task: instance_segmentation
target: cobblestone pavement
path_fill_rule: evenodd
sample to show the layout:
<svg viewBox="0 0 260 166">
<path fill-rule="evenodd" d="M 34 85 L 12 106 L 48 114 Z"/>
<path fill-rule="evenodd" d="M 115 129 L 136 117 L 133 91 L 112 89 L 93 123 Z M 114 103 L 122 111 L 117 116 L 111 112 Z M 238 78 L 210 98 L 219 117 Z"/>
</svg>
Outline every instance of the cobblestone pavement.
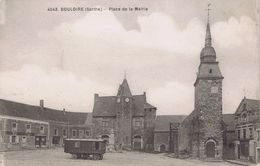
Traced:
<svg viewBox="0 0 260 166">
<path fill-rule="evenodd" d="M 94 161 L 92 160 L 77 159 L 73 159 L 71 155 L 63 152 L 63 149 L 50 149 L 46 150 L 36 150 L 18 151 L 6 152 L 3 157 L 3 153 L 0 154 L 0 157 L 4 158 L 4 161 L 1 161 L 1 164 L 5 166 L 87 166 L 131 166 L 200 166 L 204 165 L 215 166 L 231 166 L 234 165 L 229 163 L 223 162 L 205 162 L 194 160 L 183 160 L 171 158 L 168 157 L 164 154 L 153 154 L 137 152 L 110 153 L 106 153 L 103 160 Z"/>
</svg>

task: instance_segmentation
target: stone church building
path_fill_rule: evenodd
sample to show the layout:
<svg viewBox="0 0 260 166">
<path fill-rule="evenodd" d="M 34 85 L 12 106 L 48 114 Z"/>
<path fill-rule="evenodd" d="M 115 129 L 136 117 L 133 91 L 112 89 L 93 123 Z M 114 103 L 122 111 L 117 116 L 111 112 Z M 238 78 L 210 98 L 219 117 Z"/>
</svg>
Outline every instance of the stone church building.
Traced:
<svg viewBox="0 0 260 166">
<path fill-rule="evenodd" d="M 124 79 L 121 85 L 120 85 L 116 96 L 100 96 L 97 94 L 95 94 L 94 99 L 93 117 L 94 131 L 94 137 L 104 139 L 107 141 L 108 146 L 108 150 L 120 149 L 145 150 L 149 151 L 153 150 L 153 137 L 154 123 L 156 116 L 156 107 L 155 107 L 146 102 L 146 93 L 139 95 L 132 95 L 128 83 L 126 79 Z"/>
<path fill-rule="evenodd" d="M 200 63 L 196 79 L 194 84 L 195 90 L 195 100 L 194 109 L 192 113 L 184 119 L 180 126 L 179 133 L 179 138 L 180 144 L 179 146 L 180 154 L 187 153 L 193 158 L 206 159 L 222 159 L 223 147 L 222 102 L 222 81 L 224 77 L 222 75 L 218 63 L 216 59 L 216 54 L 215 50 L 212 45 L 212 41 L 209 21 L 207 24 L 206 32 L 205 45 L 201 52 L 200 57 Z"/>
</svg>

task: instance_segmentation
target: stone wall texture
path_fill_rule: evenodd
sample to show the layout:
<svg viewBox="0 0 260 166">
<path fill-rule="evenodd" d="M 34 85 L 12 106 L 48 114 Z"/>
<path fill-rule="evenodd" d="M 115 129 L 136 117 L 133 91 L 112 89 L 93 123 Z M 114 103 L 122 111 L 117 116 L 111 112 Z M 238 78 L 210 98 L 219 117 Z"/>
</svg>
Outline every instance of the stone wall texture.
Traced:
<svg viewBox="0 0 260 166">
<path fill-rule="evenodd" d="M 179 149 L 180 153 L 186 152 L 193 158 L 197 158 L 204 159 L 208 158 L 206 148 L 208 142 L 213 142 L 215 145 L 215 159 L 222 159 L 223 143 L 222 115 L 222 79 L 212 79 L 214 80 L 206 79 L 199 79 L 195 85 L 195 110 L 181 123 L 179 131 L 180 131 L 179 136 L 180 144 Z"/>
</svg>

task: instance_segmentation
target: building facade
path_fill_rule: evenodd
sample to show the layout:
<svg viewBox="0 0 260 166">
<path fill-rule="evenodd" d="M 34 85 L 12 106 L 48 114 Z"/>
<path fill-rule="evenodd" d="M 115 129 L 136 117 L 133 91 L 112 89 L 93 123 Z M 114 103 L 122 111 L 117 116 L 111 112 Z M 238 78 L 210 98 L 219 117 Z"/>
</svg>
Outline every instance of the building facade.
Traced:
<svg viewBox="0 0 260 166">
<path fill-rule="evenodd" d="M 35 106 L 6 100 L 0 99 L 0 133 L 1 131 L 0 140 L 0 151 L 11 150 L 40 148 L 60 147 L 63 146 L 64 139 L 69 138 L 92 138 L 93 134 L 92 128 L 93 128 L 91 121 L 92 121 L 92 114 L 90 113 L 69 112 L 64 110 L 57 110 L 49 108 L 44 107 L 44 102 L 42 99 L 39 106 Z"/>
<path fill-rule="evenodd" d="M 195 100 L 194 109 L 192 113 L 184 120 L 180 127 L 180 149 L 181 153 L 187 152 L 190 156 L 194 158 L 205 159 L 222 159 L 223 143 L 222 108 L 222 83 L 223 77 L 220 71 L 218 63 L 216 60 L 216 54 L 215 50 L 212 46 L 211 38 L 210 25 L 211 24 L 207 23 L 205 43 L 205 46 L 202 50 L 200 56 L 200 62 L 199 69 L 196 80 L 194 84 L 195 90 Z"/>
<path fill-rule="evenodd" d="M 235 158 L 235 142 L 234 144 L 235 138 L 235 115 L 233 114 L 223 114 L 223 129 L 224 127 L 223 134 L 223 159 L 228 160 L 234 160 Z"/>
<path fill-rule="evenodd" d="M 260 100 L 256 100 L 244 98 L 240 103 L 235 113 L 236 121 L 236 128 L 235 149 L 235 155 L 236 159 L 251 161 L 256 162 L 260 162 Z"/>
<path fill-rule="evenodd" d="M 47 147 L 49 143 L 49 124 L 48 122 L 30 119 L 17 117 L 6 116 L 0 115 L 1 130 L 0 143 L 0 148 L 2 149 L 17 150 L 21 148 L 25 148 L 30 149 L 36 147 Z"/>
<path fill-rule="evenodd" d="M 179 145 L 178 136 L 178 129 L 180 124 L 186 116 L 184 115 L 158 115 L 156 118 L 154 134 L 154 151 L 159 152 L 168 152 L 177 154 L 178 152 L 178 143 Z"/>
<path fill-rule="evenodd" d="M 121 85 L 120 85 L 116 96 L 100 96 L 97 94 L 95 94 L 94 101 L 93 115 L 94 135 L 97 138 L 101 138 L 106 140 L 108 145 L 109 150 L 119 149 L 146 150 L 153 150 L 153 137 L 154 125 L 156 114 L 156 107 L 155 107 L 146 102 L 146 93 L 139 95 L 132 95 L 128 83 L 126 79 L 124 79 Z"/>
</svg>

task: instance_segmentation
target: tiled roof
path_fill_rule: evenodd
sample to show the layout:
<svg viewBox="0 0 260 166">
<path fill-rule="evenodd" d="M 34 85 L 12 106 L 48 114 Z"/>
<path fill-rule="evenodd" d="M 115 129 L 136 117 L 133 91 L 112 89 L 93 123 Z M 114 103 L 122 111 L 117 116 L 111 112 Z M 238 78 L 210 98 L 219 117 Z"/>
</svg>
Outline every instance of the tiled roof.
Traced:
<svg viewBox="0 0 260 166">
<path fill-rule="evenodd" d="M 155 107 L 150 104 L 146 102 L 146 98 L 145 95 L 135 95 L 134 97 L 133 95 L 134 111 L 134 116 L 143 116 L 144 114 L 144 109 L 147 108 L 155 108 L 156 110 L 156 107 Z"/>
<path fill-rule="evenodd" d="M 117 96 L 98 96 L 98 94 L 95 95 L 94 105 L 93 112 L 93 116 L 102 116 L 100 117 L 116 116 L 116 112 L 120 110 L 121 108 L 120 102 L 119 104 L 117 101 L 117 99 L 123 97 L 127 97 L 131 98 L 133 103 L 132 107 L 133 111 L 133 116 L 144 116 L 144 109 L 149 108 L 157 108 L 146 102 L 146 95 L 145 93 L 141 95 L 132 95 L 128 83 L 126 79 L 124 79 L 122 83 L 123 84 L 120 84 Z"/>
<path fill-rule="evenodd" d="M 0 115 L 5 115 L 9 116 L 26 118 L 30 119 L 46 121 L 69 122 L 71 124 L 84 124 L 86 121 L 88 116 L 93 116 L 89 113 L 77 112 L 71 112 L 60 110 L 53 109 L 44 107 L 36 106 L 20 103 L 12 101 L 0 99 Z"/>
<path fill-rule="evenodd" d="M 155 131 L 169 131 L 169 124 L 170 122 L 174 124 L 173 125 L 177 128 L 178 127 L 178 123 L 180 123 L 188 116 L 186 115 L 160 115 L 156 117 L 155 126 Z"/>
<path fill-rule="evenodd" d="M 260 100 L 250 99 L 244 99 L 247 105 L 247 106 L 249 109 L 260 110 Z"/>
<path fill-rule="evenodd" d="M 260 111 L 260 100 L 250 99 L 244 98 L 240 103 L 237 109 L 235 114 L 240 114 L 244 109 L 244 108 L 247 110 L 256 111 Z M 245 103 L 245 107 L 244 106 Z"/>
<path fill-rule="evenodd" d="M 93 112 L 93 116 L 115 116 L 116 114 L 116 101 L 117 97 L 115 96 L 105 96 L 99 97 L 99 96 L 95 98 Z"/>
<path fill-rule="evenodd" d="M 235 119 L 235 115 L 233 114 L 223 114 L 223 122 L 225 123 L 226 127 L 227 130 L 230 131 L 234 131 L 235 129 L 236 122 Z"/>
<path fill-rule="evenodd" d="M 148 103 L 145 103 L 144 108 L 157 108 Z"/>
<path fill-rule="evenodd" d="M 119 87 L 119 88 L 117 96 L 121 96 L 130 97 L 132 96 L 128 83 L 126 79 L 124 79 L 122 83 Z"/>
<path fill-rule="evenodd" d="M 96 97 L 94 104 L 93 115 L 94 116 L 116 116 L 116 111 L 120 108 L 116 100 L 117 100 L 117 97 L 115 96 L 100 96 Z M 145 95 L 134 95 L 133 98 L 133 116 L 144 116 L 144 109 L 147 108 L 155 108 L 156 110 L 156 107 L 155 107 L 150 104 L 146 102 L 146 98 Z"/>
</svg>

